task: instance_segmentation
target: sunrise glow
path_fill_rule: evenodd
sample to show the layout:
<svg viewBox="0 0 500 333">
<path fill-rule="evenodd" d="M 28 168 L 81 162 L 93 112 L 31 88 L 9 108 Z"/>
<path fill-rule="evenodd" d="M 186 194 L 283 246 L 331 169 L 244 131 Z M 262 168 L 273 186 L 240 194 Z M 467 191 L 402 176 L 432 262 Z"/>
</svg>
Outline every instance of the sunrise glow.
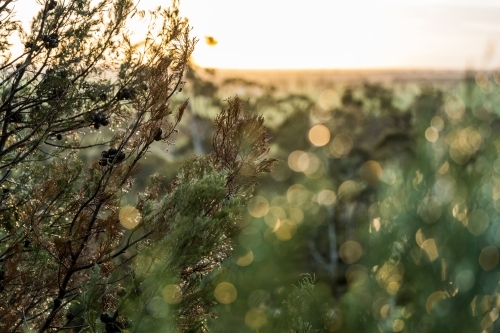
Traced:
<svg viewBox="0 0 500 333">
<path fill-rule="evenodd" d="M 440 69 L 493 68 L 500 66 L 500 54 L 497 49 L 500 43 L 500 2 L 493 0 L 437 0 L 375 1 L 363 0 L 346 1 L 330 0 L 289 1 L 275 0 L 212 0 L 183 0 L 180 5 L 181 15 L 187 17 L 193 29 L 192 34 L 199 39 L 192 59 L 201 67 L 243 69 L 363 69 L 369 68 Z M 39 5 L 31 6 L 35 1 L 25 0 L 17 5 L 19 18 L 31 17 Z M 138 7 L 142 9 L 152 9 L 160 5 L 167 6 L 169 2 L 162 0 L 143 0 Z M 130 27 L 135 32 L 137 41 L 145 31 L 137 22 Z"/>
</svg>

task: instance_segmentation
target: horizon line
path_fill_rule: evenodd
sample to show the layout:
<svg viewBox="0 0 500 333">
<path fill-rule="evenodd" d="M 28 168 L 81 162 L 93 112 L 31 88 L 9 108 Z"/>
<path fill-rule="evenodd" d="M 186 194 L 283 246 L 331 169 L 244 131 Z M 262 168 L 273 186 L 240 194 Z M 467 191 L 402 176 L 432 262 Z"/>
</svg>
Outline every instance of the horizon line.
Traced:
<svg viewBox="0 0 500 333">
<path fill-rule="evenodd" d="M 297 71 L 326 71 L 349 72 L 360 71 L 383 72 L 457 72 L 465 73 L 469 72 L 500 71 L 500 67 L 478 68 L 439 68 L 399 67 L 360 67 L 338 68 L 235 68 L 213 67 L 205 67 L 197 65 L 195 66 L 201 69 L 210 70 L 235 71 L 290 71 L 288 72 Z"/>
</svg>

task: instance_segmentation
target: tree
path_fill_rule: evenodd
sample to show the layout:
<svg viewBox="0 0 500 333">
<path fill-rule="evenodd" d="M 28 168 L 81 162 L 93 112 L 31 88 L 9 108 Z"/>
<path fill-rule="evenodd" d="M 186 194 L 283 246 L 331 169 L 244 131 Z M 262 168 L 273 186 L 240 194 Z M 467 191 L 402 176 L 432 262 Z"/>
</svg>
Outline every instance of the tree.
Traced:
<svg viewBox="0 0 500 333">
<path fill-rule="evenodd" d="M 176 109 L 172 109 L 175 95 L 182 87 L 186 64 L 197 41 L 189 36 L 190 26 L 179 16 L 178 1 L 174 0 L 170 8 L 144 13 L 130 0 L 112 0 L 44 1 L 28 32 L 23 31 L 13 12 L 13 0 L 1 3 L 2 31 L 0 38 L 2 97 L 0 108 L 0 165 L 2 190 L 0 200 L 0 329 L 4 332 L 30 331 L 119 332 L 127 328 L 131 331 L 150 331 L 169 326 L 174 331 L 204 331 L 206 318 L 211 314 L 217 267 L 231 252 L 231 235 L 236 231 L 241 206 L 250 196 L 258 176 L 271 170 L 276 160 L 262 158 L 268 151 L 268 137 L 261 117 L 244 113 L 239 98 L 228 99 L 228 105 L 215 120 L 214 152 L 206 156 L 198 156 L 185 162 L 168 188 L 163 188 L 161 176 L 153 174 L 150 188 L 140 193 L 136 205 L 122 205 L 122 197 L 133 188 L 133 178 L 139 174 L 141 161 L 156 141 L 161 141 L 167 150 L 189 101 L 181 101 Z M 147 22 L 148 32 L 142 45 L 132 45 L 126 23 L 134 14 Z M 25 47 L 20 55 L 12 57 L 9 53 L 13 46 L 10 42 L 16 33 Z"/>
</svg>

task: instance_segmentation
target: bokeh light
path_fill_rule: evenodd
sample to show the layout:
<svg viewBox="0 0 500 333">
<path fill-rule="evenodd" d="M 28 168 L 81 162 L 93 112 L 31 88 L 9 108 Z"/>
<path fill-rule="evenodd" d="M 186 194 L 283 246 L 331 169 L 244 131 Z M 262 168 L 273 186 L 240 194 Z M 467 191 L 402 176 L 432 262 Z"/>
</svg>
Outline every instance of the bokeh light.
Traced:
<svg viewBox="0 0 500 333">
<path fill-rule="evenodd" d="M 346 280 L 348 284 L 351 288 L 362 288 L 364 287 L 366 282 L 368 282 L 369 277 L 367 268 L 364 266 L 357 264 L 353 264 L 355 265 L 352 265 L 347 269 L 345 274 Z"/>
<path fill-rule="evenodd" d="M 182 301 L 182 290 L 179 285 L 175 284 L 170 284 L 165 286 L 162 290 L 162 294 L 163 298 L 167 303 L 172 304 L 176 304 Z"/>
<path fill-rule="evenodd" d="M 335 90 L 331 89 L 324 89 L 319 96 L 318 102 L 320 106 L 326 110 L 330 110 L 334 109 L 340 105 L 340 97 L 338 93 Z"/>
<path fill-rule="evenodd" d="M 304 214 L 303 210 L 299 207 L 295 206 L 291 206 L 288 210 L 288 214 L 291 220 L 292 220 L 296 223 L 294 224 L 301 224 L 304 219 Z"/>
<path fill-rule="evenodd" d="M 337 197 L 334 191 L 328 190 L 323 190 L 319 192 L 317 196 L 317 202 L 321 205 L 330 206 L 328 205 L 333 205 L 336 201 Z"/>
<path fill-rule="evenodd" d="M 314 104 L 310 109 L 310 114 L 311 122 L 315 124 L 322 123 L 324 123 L 330 120 L 334 111 L 334 110 L 329 109 L 325 109 L 318 104 Z"/>
<path fill-rule="evenodd" d="M 141 221 L 141 216 L 139 211 L 135 207 L 131 206 L 125 206 L 120 209 L 119 216 L 119 220 L 123 227 L 127 229 L 133 229 L 138 226 Z"/>
<path fill-rule="evenodd" d="M 266 223 L 269 227 L 274 229 L 278 227 L 280 223 L 280 221 L 286 219 L 287 216 L 285 210 L 279 206 L 273 206 L 269 208 L 268 214 L 265 215 L 264 219 Z"/>
<path fill-rule="evenodd" d="M 247 205 L 247 209 L 250 214 L 254 217 L 261 217 L 267 214 L 267 213 L 269 209 L 269 203 L 267 199 L 265 197 L 256 195 L 251 199 L 250 199 Z"/>
<path fill-rule="evenodd" d="M 340 246 L 339 251 L 339 255 L 342 261 L 347 264 L 352 264 L 358 261 L 360 258 L 362 254 L 362 248 L 360 244 L 358 242 L 354 241 L 346 241 Z"/>
<path fill-rule="evenodd" d="M 481 209 L 477 209 L 472 211 L 469 215 L 467 219 L 467 227 L 470 232 L 475 236 L 478 236 L 482 234 L 488 229 L 489 223 L 489 217 L 487 213 L 483 210 Z"/>
<path fill-rule="evenodd" d="M 245 255 L 240 257 L 236 260 L 236 264 L 240 266 L 247 266 L 251 264 L 253 262 L 254 258 L 253 252 L 250 249 Z"/>
<path fill-rule="evenodd" d="M 330 140 L 330 132 L 328 128 L 326 126 L 322 125 L 315 125 L 310 129 L 308 137 L 311 143 L 316 146 L 320 147 L 326 145 Z"/>
<path fill-rule="evenodd" d="M 298 150 L 291 153 L 290 154 L 288 158 L 288 164 L 290 168 L 294 171 L 299 172 L 303 172 L 308 168 L 310 163 L 310 159 L 308 153 Z"/>
<path fill-rule="evenodd" d="M 443 119 L 439 116 L 434 116 L 431 120 L 431 125 L 433 128 L 439 132 L 443 130 L 444 128 L 444 123 Z"/>
<path fill-rule="evenodd" d="M 426 301 L 426 309 L 427 313 L 431 314 L 431 313 L 439 304 L 439 302 L 447 297 L 446 293 L 442 291 L 436 291 L 429 295 Z"/>
<path fill-rule="evenodd" d="M 403 330 L 404 326 L 404 321 L 400 319 L 395 319 L 392 324 L 393 333 L 394 332 L 399 332 Z"/>
<path fill-rule="evenodd" d="M 351 180 L 349 180 L 344 182 L 339 186 L 338 193 L 339 199 L 343 202 L 348 203 L 354 201 L 359 195 L 361 191 L 360 185 L 355 181 Z"/>
<path fill-rule="evenodd" d="M 343 157 L 349 154 L 353 147 L 353 142 L 350 136 L 347 134 L 342 133 L 335 136 L 330 145 L 330 152 L 334 157 L 338 158 Z"/>
<path fill-rule="evenodd" d="M 439 133 L 437 129 L 431 126 L 432 127 L 428 127 L 425 132 L 425 136 L 428 141 L 433 143 L 437 141 L 439 137 Z"/>
<path fill-rule="evenodd" d="M 235 301 L 237 297 L 237 291 L 233 284 L 232 284 L 228 282 L 220 282 L 216 287 L 214 291 L 214 296 L 218 302 L 222 303 L 223 304 L 229 304 Z"/>
<path fill-rule="evenodd" d="M 248 311 L 245 316 L 245 323 L 251 328 L 256 330 L 262 327 L 267 323 L 267 319 L 265 314 L 261 309 L 257 308 L 253 308 L 249 310 Z"/>
<path fill-rule="evenodd" d="M 434 239 L 428 239 L 424 241 L 423 241 L 421 245 L 420 244 L 421 247 L 426 253 L 431 261 L 433 261 L 437 259 L 438 257 L 439 256 L 437 247 Z"/>
<path fill-rule="evenodd" d="M 295 184 L 291 186 L 290 186 L 287 191 L 287 198 L 289 203 L 292 204 L 300 206 L 304 204 L 308 201 L 310 197 L 310 193 L 304 185 L 300 184 Z"/>
<path fill-rule="evenodd" d="M 287 241 L 291 239 L 295 234 L 297 230 L 296 224 L 295 224 L 293 220 L 285 219 L 287 220 L 281 221 L 281 222 L 275 232 L 277 238 L 282 241 Z"/>
<path fill-rule="evenodd" d="M 360 167 L 360 175 L 363 180 L 369 184 L 372 185 L 376 184 L 380 179 L 382 175 L 383 171 L 382 168 L 378 162 L 374 160 L 370 160 L 366 162 Z"/>
<path fill-rule="evenodd" d="M 499 252 L 497 248 L 493 246 L 488 246 L 483 248 L 479 256 L 479 263 L 482 269 L 486 271 L 489 271 L 493 269 L 498 265 L 499 259 Z"/>
</svg>

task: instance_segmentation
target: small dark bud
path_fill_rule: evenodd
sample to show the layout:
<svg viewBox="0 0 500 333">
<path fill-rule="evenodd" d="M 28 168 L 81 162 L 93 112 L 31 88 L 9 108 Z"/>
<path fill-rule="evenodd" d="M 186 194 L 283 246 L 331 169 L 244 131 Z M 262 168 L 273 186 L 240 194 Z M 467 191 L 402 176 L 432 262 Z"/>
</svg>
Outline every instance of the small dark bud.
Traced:
<svg viewBox="0 0 500 333">
<path fill-rule="evenodd" d="M 102 313 L 100 316 L 100 318 L 101 322 L 106 323 L 112 322 L 112 317 L 107 313 Z"/>
<path fill-rule="evenodd" d="M 100 124 L 96 122 L 95 124 L 94 122 L 94 127 L 96 130 L 100 128 Z"/>
<path fill-rule="evenodd" d="M 56 136 L 57 140 L 62 140 L 63 136 L 62 138 L 62 134 L 58 133 Z"/>
<path fill-rule="evenodd" d="M 10 189 L 9 188 L 5 188 L 4 187 L 3 192 L 4 195 L 9 193 L 10 191 Z"/>
<path fill-rule="evenodd" d="M 90 120 L 94 122 L 95 120 L 96 122 L 97 117 L 96 119 L 96 114 L 92 113 L 91 113 L 89 117 Z"/>
<path fill-rule="evenodd" d="M 10 119 L 9 119 L 11 123 L 15 123 L 22 122 L 23 120 L 23 116 L 18 111 L 17 113 L 13 113 L 10 115 Z"/>
<path fill-rule="evenodd" d="M 123 88 L 117 93 L 116 98 L 119 100 L 126 100 L 135 97 L 135 90 L 128 88 Z"/>
<path fill-rule="evenodd" d="M 116 157 L 117 161 L 120 162 L 124 160 L 126 156 L 123 152 L 119 152 Z"/>
<path fill-rule="evenodd" d="M 26 248 L 30 246 L 31 242 L 29 240 L 25 240 L 24 243 L 24 248 Z"/>
<path fill-rule="evenodd" d="M 119 151 L 115 148 L 109 148 L 108 152 L 110 155 L 114 155 Z"/>
<path fill-rule="evenodd" d="M 160 141 L 162 139 L 162 135 L 163 133 L 161 128 L 159 128 L 156 133 L 154 139 L 156 141 Z"/>
<path fill-rule="evenodd" d="M 53 0 L 54 1 L 50 1 L 47 7 L 47 8 L 50 12 L 51 10 L 55 9 L 56 5 L 57 7 L 57 2 Z"/>
<path fill-rule="evenodd" d="M 108 126 L 109 124 L 109 120 L 105 118 L 101 121 L 101 125 L 104 126 Z"/>
<path fill-rule="evenodd" d="M 104 101 L 106 101 L 107 97 L 108 96 L 104 93 L 103 93 L 99 95 L 99 100 Z"/>
<path fill-rule="evenodd" d="M 25 47 L 30 49 L 35 47 L 35 43 L 30 41 L 29 43 L 28 41 L 25 45 Z"/>
<path fill-rule="evenodd" d="M 58 36 L 58 35 L 54 33 L 55 34 L 46 35 L 42 35 L 42 41 L 44 42 L 44 46 L 47 48 L 55 48 L 59 45 Z"/>
<path fill-rule="evenodd" d="M 70 322 L 73 318 L 74 320 L 75 315 L 73 313 L 69 312 L 66 314 L 66 317 Z"/>
<path fill-rule="evenodd" d="M 109 156 L 108 152 L 107 151 L 103 151 L 101 154 L 101 157 L 104 158 L 108 158 Z"/>
<path fill-rule="evenodd" d="M 63 301 L 59 298 L 55 298 L 53 302 L 54 308 L 55 309 L 59 308 L 61 306 L 62 302 Z"/>
<path fill-rule="evenodd" d="M 120 286 L 120 287 L 117 288 L 117 296 L 121 297 L 121 298 L 125 296 L 126 294 L 126 289 Z"/>
<path fill-rule="evenodd" d="M 99 165 L 102 166 L 107 166 L 108 163 L 106 158 L 102 158 L 99 162 Z"/>
</svg>

